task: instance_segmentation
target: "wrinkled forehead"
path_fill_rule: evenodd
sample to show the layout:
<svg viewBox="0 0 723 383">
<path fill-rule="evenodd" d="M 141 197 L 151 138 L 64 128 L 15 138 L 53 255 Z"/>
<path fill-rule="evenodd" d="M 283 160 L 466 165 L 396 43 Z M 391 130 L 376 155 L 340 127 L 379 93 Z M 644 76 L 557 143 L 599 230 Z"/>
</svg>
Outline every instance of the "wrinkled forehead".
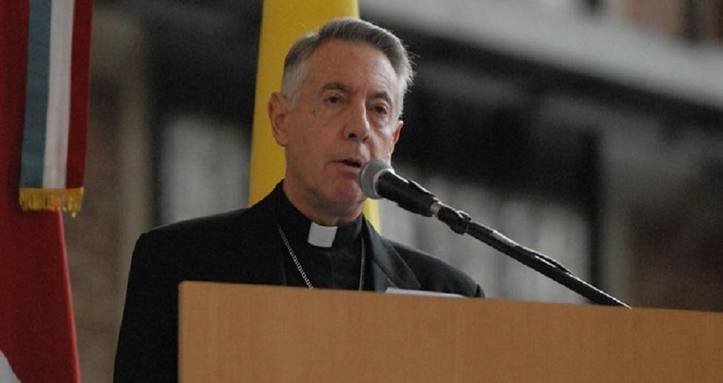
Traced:
<svg viewBox="0 0 723 383">
<path fill-rule="evenodd" d="M 365 43 L 338 41 L 330 41 L 322 44 L 312 55 L 309 59 L 310 69 L 322 75 L 370 76 L 377 77 L 382 76 L 388 81 L 393 82 L 396 86 L 397 80 L 397 75 L 392 66 L 389 60 L 382 51 L 369 44 Z"/>
<path fill-rule="evenodd" d="M 317 83 L 324 83 L 328 82 L 341 83 L 353 88 L 361 86 L 371 86 L 375 93 L 384 92 L 389 93 L 389 97 L 401 101 L 402 91 L 400 85 L 400 79 L 386 55 L 376 47 L 368 43 L 364 42 L 337 40 L 330 40 L 322 43 L 304 63 L 305 69 L 304 81 L 308 80 Z"/>
</svg>

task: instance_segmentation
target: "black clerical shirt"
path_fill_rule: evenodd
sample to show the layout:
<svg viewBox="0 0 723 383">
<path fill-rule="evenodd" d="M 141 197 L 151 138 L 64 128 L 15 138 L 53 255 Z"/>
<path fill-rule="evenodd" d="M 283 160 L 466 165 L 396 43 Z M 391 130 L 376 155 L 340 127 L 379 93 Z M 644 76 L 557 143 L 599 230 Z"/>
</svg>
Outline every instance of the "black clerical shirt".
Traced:
<svg viewBox="0 0 723 383">
<path fill-rule="evenodd" d="M 313 286 L 321 288 L 349 289 L 354 290 L 359 289 L 361 260 L 362 232 L 364 221 L 361 216 L 350 223 L 337 226 L 336 234 L 331 247 L 327 248 L 313 245 L 308 242 L 309 233 L 312 222 L 293 206 L 282 190 L 274 190 L 276 210 L 276 218 L 301 266 Z M 307 286 L 290 254 L 284 254 L 284 267 L 287 284 L 291 286 Z M 368 248 L 365 251 L 364 290 L 373 290 L 371 265 L 372 257 Z"/>
</svg>

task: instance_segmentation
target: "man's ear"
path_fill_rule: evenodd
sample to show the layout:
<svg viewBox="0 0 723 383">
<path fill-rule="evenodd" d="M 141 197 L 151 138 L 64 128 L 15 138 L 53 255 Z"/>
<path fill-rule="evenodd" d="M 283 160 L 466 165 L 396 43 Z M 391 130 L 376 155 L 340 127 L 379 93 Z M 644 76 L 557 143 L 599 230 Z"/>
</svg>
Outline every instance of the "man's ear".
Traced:
<svg viewBox="0 0 723 383">
<path fill-rule="evenodd" d="M 401 131 L 404 124 L 403 120 L 398 120 L 394 129 L 393 136 L 393 143 L 396 145 L 400 137 Z"/>
<path fill-rule="evenodd" d="M 277 143 L 281 146 L 286 146 L 288 142 L 287 119 L 289 111 L 289 101 L 286 96 L 279 92 L 274 92 L 270 97 L 267 108 L 273 135 Z"/>
</svg>

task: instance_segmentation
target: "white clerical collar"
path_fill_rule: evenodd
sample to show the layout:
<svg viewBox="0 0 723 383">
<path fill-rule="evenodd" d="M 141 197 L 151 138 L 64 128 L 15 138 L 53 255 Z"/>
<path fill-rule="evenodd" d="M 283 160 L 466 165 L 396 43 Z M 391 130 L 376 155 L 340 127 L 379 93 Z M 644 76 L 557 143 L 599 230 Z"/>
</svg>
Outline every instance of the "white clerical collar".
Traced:
<svg viewBox="0 0 723 383">
<path fill-rule="evenodd" d="M 310 225 L 309 232 L 307 240 L 308 243 L 314 246 L 328 248 L 332 247 L 336 234 L 337 230 L 337 226 L 323 226 L 316 223 L 312 221 Z"/>
</svg>

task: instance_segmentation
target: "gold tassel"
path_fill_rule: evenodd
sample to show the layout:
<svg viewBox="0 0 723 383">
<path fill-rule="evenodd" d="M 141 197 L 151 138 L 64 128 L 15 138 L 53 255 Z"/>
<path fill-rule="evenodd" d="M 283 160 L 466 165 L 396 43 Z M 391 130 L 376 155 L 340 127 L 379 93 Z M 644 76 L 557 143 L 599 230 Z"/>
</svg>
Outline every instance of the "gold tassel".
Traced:
<svg viewBox="0 0 723 383">
<path fill-rule="evenodd" d="M 70 212 L 74 215 L 80 211 L 82 203 L 84 188 L 80 187 L 81 188 L 63 189 L 22 188 L 20 188 L 19 194 L 19 202 L 20 206 L 23 211 L 54 211 L 61 210 L 64 212 Z"/>
</svg>

